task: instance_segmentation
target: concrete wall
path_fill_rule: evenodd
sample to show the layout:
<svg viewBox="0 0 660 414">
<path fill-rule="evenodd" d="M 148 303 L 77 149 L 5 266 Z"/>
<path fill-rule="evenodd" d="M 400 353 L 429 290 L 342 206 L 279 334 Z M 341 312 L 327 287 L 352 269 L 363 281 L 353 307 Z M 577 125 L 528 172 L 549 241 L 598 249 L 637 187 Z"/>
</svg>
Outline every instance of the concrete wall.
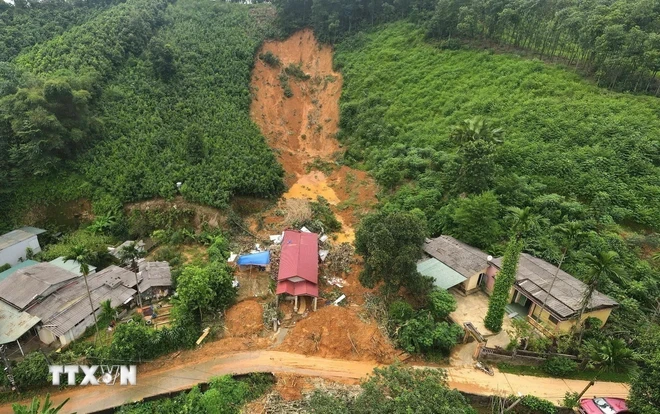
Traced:
<svg viewBox="0 0 660 414">
<path fill-rule="evenodd" d="M 546 328 L 558 333 L 569 333 L 577 321 L 574 319 L 564 321 L 560 321 L 556 324 L 549 320 L 550 313 L 546 310 L 541 311 L 541 307 L 536 304 L 532 304 L 530 311 L 530 315 L 536 316 Z M 608 308 L 584 313 L 582 317 L 582 321 L 586 320 L 587 318 L 592 317 L 599 319 L 605 324 L 611 314 L 612 308 Z"/>
<path fill-rule="evenodd" d="M 57 339 L 56 335 L 52 333 L 52 332 L 49 328 L 45 327 L 41 327 L 38 332 L 38 334 L 40 341 L 46 344 L 50 344 L 56 340 Z"/>
<path fill-rule="evenodd" d="M 490 295 L 492 293 L 494 286 L 495 280 L 495 276 L 498 271 L 498 270 L 495 266 L 491 265 L 489 265 L 485 272 L 486 276 L 485 283 L 485 289 L 486 293 Z"/>
<path fill-rule="evenodd" d="M 0 265 L 8 263 L 12 266 L 16 265 L 21 261 L 26 259 L 26 250 L 28 247 L 32 249 L 35 254 L 41 251 L 41 249 L 36 235 L 34 235 L 28 239 L 6 248 L 0 251 Z"/>
<path fill-rule="evenodd" d="M 463 289 L 466 293 L 470 293 L 475 290 L 479 289 L 478 282 L 480 272 L 473 275 L 466 280 L 462 283 L 463 287 Z"/>
</svg>

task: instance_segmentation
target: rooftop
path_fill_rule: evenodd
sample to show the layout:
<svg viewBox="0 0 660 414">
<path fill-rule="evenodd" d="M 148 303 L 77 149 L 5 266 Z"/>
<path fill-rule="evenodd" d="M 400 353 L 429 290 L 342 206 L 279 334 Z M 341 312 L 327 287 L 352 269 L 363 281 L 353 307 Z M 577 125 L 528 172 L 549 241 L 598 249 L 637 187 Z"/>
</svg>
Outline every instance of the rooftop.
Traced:
<svg viewBox="0 0 660 414">
<path fill-rule="evenodd" d="M 43 230 L 30 227 L 25 227 L 23 228 L 14 230 L 1 236 L 0 237 L 0 250 L 10 247 L 16 244 L 29 239 L 40 233 L 37 231 L 44 232 Z"/>
<path fill-rule="evenodd" d="M 520 257 L 516 278 L 516 285 L 521 290 L 531 299 L 540 303 L 546 302 L 546 307 L 562 319 L 567 319 L 579 311 L 584 293 L 587 287 L 584 283 L 566 272 L 547 262 L 523 252 Z M 609 297 L 595 290 L 587 309 L 592 310 L 617 306 L 619 304 Z M 496 258 L 491 263 L 500 269 L 502 265 L 502 258 Z M 557 278 L 548 294 L 551 285 L 556 273 Z"/>
<path fill-rule="evenodd" d="M 487 266 L 487 254 L 452 237 L 444 235 L 433 239 L 426 239 L 423 248 L 427 254 L 443 263 L 457 272 L 466 278 L 482 272 Z"/>
<path fill-rule="evenodd" d="M 171 275 L 171 271 L 169 263 L 163 261 L 159 262 L 145 262 L 140 262 L 139 267 L 140 271 L 138 275 L 141 279 L 139 286 L 140 293 L 152 287 L 172 286 Z"/>
<path fill-rule="evenodd" d="M 61 268 L 82 277 L 82 273 L 80 271 L 80 263 L 74 260 L 65 261 L 63 257 L 59 257 L 49 262 L 51 264 Z M 88 265 L 89 270 L 89 274 L 95 273 L 96 266 Z"/>
<path fill-rule="evenodd" d="M 51 294 L 39 303 L 26 310 L 31 314 L 41 318 L 42 324 L 47 327 L 57 335 L 62 335 L 91 315 L 91 310 L 84 281 L 81 277 L 73 283 Z M 99 309 L 102 302 L 109 299 L 113 307 L 119 306 L 132 298 L 136 291 L 125 286 L 120 283 L 109 284 L 106 276 L 98 272 L 87 277 L 92 299 L 95 309 Z M 133 273 L 127 272 L 133 277 Z"/>
<path fill-rule="evenodd" d="M 136 276 L 133 272 L 121 267 L 112 265 L 96 273 L 99 278 L 94 278 L 95 282 L 100 285 L 104 284 L 112 288 L 113 287 L 120 284 L 128 288 L 132 288 L 136 286 Z M 141 278 L 138 272 L 138 280 Z"/>
<path fill-rule="evenodd" d="M 434 280 L 434 285 L 446 290 L 465 281 L 467 278 L 462 275 L 438 260 L 434 258 L 429 258 L 429 259 L 421 261 L 417 264 L 417 270 L 421 275 L 432 277 Z"/>
<path fill-rule="evenodd" d="M 281 251 L 278 278 L 278 282 L 292 278 L 298 277 L 314 284 L 318 284 L 318 235 L 314 233 L 310 233 L 286 230 L 281 245 Z"/>
<path fill-rule="evenodd" d="M 6 278 L 20 269 L 36 264 L 40 263 L 39 262 L 32 260 L 26 260 L 22 262 L 21 262 L 2 272 L 0 272 L 0 281 L 4 280 Z"/>
<path fill-rule="evenodd" d="M 23 309 L 36 298 L 43 295 L 50 289 L 55 286 L 77 278 L 77 275 L 49 263 L 36 263 L 38 264 L 22 268 L 10 275 L 0 282 L 0 298 L 19 309 Z"/>
<path fill-rule="evenodd" d="M 25 312 L 22 312 L 1 301 L 0 302 L 0 324 L 2 328 L 0 331 L 0 344 L 3 344 L 15 341 L 40 321 L 40 318 L 31 315 Z"/>
</svg>

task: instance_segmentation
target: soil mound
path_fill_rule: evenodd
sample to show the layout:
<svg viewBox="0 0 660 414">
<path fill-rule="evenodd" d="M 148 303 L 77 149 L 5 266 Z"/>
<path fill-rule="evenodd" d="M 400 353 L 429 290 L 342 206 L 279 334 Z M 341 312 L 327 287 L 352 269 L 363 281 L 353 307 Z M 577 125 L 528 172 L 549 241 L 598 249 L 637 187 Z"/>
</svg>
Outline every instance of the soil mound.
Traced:
<svg viewBox="0 0 660 414">
<path fill-rule="evenodd" d="M 290 331 L 278 350 L 294 352 L 328 358 L 334 358 L 350 360 L 364 360 L 377 361 L 381 363 L 391 363 L 394 359 L 396 353 L 389 340 L 384 337 L 376 324 L 363 322 L 353 309 L 334 306 L 327 306 L 309 314 L 306 318 L 298 322 Z"/>
<path fill-rule="evenodd" d="M 232 307 L 226 312 L 225 323 L 225 332 L 227 337 L 247 337 L 258 334 L 264 329 L 263 320 L 263 308 L 256 300 L 247 300 L 238 303 Z"/>
</svg>

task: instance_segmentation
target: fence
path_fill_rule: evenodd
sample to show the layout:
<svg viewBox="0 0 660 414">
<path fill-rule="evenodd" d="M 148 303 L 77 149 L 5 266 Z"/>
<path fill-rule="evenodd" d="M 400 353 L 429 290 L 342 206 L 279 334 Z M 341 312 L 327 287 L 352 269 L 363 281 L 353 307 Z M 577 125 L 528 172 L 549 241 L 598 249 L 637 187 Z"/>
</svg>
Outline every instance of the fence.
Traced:
<svg viewBox="0 0 660 414">
<path fill-rule="evenodd" d="M 510 351 L 500 348 L 481 347 L 479 354 L 479 358 L 492 361 L 501 362 L 506 362 L 515 365 L 530 365 L 539 366 L 547 359 L 553 357 L 562 357 L 573 360 L 580 363 L 581 359 L 573 355 L 556 353 L 540 353 L 523 350 L 516 350 Z"/>
</svg>

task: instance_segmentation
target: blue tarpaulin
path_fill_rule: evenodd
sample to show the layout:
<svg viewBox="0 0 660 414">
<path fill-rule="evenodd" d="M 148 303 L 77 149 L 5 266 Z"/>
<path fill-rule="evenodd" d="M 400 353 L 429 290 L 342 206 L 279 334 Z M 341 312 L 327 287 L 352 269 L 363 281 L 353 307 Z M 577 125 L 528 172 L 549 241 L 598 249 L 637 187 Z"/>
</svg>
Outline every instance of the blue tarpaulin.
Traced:
<svg viewBox="0 0 660 414">
<path fill-rule="evenodd" d="M 237 263 L 240 266 L 254 265 L 259 266 L 267 266 L 270 262 L 270 253 L 271 252 L 267 251 L 257 253 L 244 255 L 239 256 Z"/>
</svg>

